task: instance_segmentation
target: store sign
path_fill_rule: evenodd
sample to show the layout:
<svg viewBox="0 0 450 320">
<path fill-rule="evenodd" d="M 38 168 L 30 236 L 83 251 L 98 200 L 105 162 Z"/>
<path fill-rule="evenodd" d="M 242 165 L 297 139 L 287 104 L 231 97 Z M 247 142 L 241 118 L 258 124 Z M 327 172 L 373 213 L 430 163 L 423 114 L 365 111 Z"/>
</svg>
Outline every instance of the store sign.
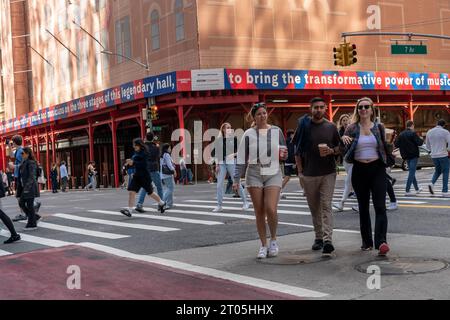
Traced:
<svg viewBox="0 0 450 320">
<path fill-rule="evenodd" d="M 6 121 L 0 124 L 0 133 L 4 133 L 24 128 L 48 123 L 57 120 L 69 118 L 73 116 L 111 107 L 117 105 L 138 99 L 152 97 L 172 93 L 177 91 L 176 84 L 176 73 L 174 72 L 126 83 L 120 86 L 102 91 L 85 97 L 30 113 L 24 116 Z"/>
<path fill-rule="evenodd" d="M 191 85 L 192 91 L 196 91 L 219 90 L 224 90 L 225 88 L 224 73 L 224 69 L 207 69 L 203 70 L 192 70 L 191 75 L 192 80 Z"/>
<path fill-rule="evenodd" d="M 450 81 L 449 74 L 445 73 L 418 73 L 396 72 L 370 72 L 348 71 L 317 71 L 295 70 L 259 70 L 237 69 L 225 69 L 225 88 L 229 90 L 248 89 L 271 90 L 306 90 L 311 89 L 358 90 L 424 90 L 428 91 L 435 90 L 450 90 Z"/>
</svg>

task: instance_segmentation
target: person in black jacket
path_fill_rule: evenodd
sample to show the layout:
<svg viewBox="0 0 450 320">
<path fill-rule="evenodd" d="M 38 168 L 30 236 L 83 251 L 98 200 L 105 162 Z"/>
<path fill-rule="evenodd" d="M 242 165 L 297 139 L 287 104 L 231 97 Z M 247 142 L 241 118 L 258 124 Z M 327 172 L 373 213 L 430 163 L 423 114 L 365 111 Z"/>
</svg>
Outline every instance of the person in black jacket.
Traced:
<svg viewBox="0 0 450 320">
<path fill-rule="evenodd" d="M 152 181 L 148 167 L 148 159 L 149 155 L 147 147 L 143 140 L 138 138 L 133 141 L 133 145 L 135 152 L 132 158 L 127 160 L 127 164 L 135 167 L 135 172 L 128 187 L 129 195 L 129 200 L 128 207 L 119 211 L 126 216 L 131 217 L 133 210 L 132 208 L 135 202 L 136 193 L 140 191 L 142 187 L 149 196 L 153 198 L 158 204 L 158 210 L 162 213 L 164 213 L 166 203 L 153 191 Z"/>
<path fill-rule="evenodd" d="M 19 168 L 18 187 L 16 197 L 19 198 L 19 205 L 28 218 L 28 222 L 24 230 L 27 231 L 32 231 L 37 229 L 37 222 L 41 217 L 35 213 L 34 202 L 35 198 L 39 196 L 39 192 L 36 175 L 37 173 L 37 164 L 31 149 L 27 147 L 24 147 L 22 153 L 23 161 Z"/>
<path fill-rule="evenodd" d="M 395 142 L 395 147 L 400 148 L 401 158 L 407 161 L 409 174 L 406 186 L 406 196 L 413 196 L 418 194 L 421 190 L 417 182 L 415 174 L 420 154 L 419 150 L 419 146 L 423 145 L 423 140 L 418 136 L 414 130 L 414 121 L 407 121 L 406 125 L 407 129 L 401 133 L 398 137 Z M 410 191 L 412 183 L 414 186 L 415 192 Z"/>
<path fill-rule="evenodd" d="M 58 169 L 56 164 L 54 163 L 53 162 L 50 174 L 52 187 L 52 193 L 58 193 Z"/>
<path fill-rule="evenodd" d="M 285 199 L 286 197 L 283 193 L 284 190 L 286 186 L 290 180 L 292 176 L 296 175 L 295 164 L 295 147 L 293 141 L 293 139 L 295 131 L 291 129 L 287 131 L 287 137 L 286 141 L 288 152 L 288 157 L 284 163 L 284 175 L 283 179 L 281 195 L 281 199 Z"/>
<path fill-rule="evenodd" d="M 160 173 L 159 167 L 160 149 L 158 145 L 154 141 L 154 132 L 148 132 L 146 137 L 147 141 L 145 143 L 147 147 L 148 151 L 148 170 L 150 174 L 151 179 L 156 187 L 158 196 L 163 199 L 163 188 Z M 141 189 L 138 196 L 138 202 L 135 209 L 136 211 L 141 213 L 145 212 L 143 208 L 144 201 L 145 199 L 146 193 L 145 189 Z"/>
<path fill-rule="evenodd" d="M 5 214 L 3 210 L 0 209 L 0 219 L 3 223 L 8 229 L 10 233 L 10 238 L 5 241 L 4 240 L 4 244 L 10 244 L 18 241 L 22 239 L 21 238 L 20 236 L 16 231 L 14 227 L 13 223 L 9 217 Z M 1 182 L 0 185 L 0 198 L 4 198 L 6 195 L 6 191 L 4 186 Z M 1 208 L 1 203 L 0 206 Z"/>
</svg>

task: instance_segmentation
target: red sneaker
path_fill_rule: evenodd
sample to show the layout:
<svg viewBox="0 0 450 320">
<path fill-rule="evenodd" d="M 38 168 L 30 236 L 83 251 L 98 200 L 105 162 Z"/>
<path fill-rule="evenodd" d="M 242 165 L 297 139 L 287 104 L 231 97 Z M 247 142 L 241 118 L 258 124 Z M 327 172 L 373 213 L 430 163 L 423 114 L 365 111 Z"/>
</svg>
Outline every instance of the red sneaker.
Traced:
<svg viewBox="0 0 450 320">
<path fill-rule="evenodd" d="M 380 245 L 379 250 L 379 254 L 377 255 L 382 256 L 386 256 L 387 254 L 390 250 L 390 249 L 387 243 L 384 243 Z"/>
</svg>

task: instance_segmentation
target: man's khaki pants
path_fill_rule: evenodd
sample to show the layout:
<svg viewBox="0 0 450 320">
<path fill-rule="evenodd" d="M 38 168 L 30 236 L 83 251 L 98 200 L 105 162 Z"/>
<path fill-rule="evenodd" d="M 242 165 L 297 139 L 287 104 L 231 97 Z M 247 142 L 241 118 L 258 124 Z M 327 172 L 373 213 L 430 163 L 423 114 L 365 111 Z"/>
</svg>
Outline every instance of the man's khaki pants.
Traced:
<svg viewBox="0 0 450 320">
<path fill-rule="evenodd" d="M 312 219 L 317 240 L 329 241 L 332 242 L 333 224 L 332 202 L 336 179 L 336 173 L 334 173 L 329 175 L 313 177 L 307 176 L 302 176 L 301 179 L 309 207 L 312 215 Z"/>
</svg>

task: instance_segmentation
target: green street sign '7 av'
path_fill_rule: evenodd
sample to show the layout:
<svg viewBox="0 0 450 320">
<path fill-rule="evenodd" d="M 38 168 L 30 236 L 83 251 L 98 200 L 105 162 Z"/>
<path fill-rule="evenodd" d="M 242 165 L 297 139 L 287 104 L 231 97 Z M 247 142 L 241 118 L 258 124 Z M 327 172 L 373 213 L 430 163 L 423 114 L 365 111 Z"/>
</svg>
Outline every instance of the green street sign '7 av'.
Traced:
<svg viewBox="0 0 450 320">
<path fill-rule="evenodd" d="M 428 53 L 427 50 L 427 46 L 423 45 L 392 45 L 391 48 L 391 54 L 396 55 L 406 55 L 421 54 L 423 55 Z"/>
</svg>

